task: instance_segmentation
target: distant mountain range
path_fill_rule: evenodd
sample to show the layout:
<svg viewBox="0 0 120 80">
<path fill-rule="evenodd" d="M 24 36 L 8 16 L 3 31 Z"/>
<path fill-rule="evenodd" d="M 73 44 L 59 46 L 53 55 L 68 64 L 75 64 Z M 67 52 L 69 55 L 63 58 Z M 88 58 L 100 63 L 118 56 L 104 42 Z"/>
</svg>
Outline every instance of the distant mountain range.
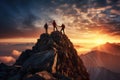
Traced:
<svg viewBox="0 0 120 80">
<path fill-rule="evenodd" d="M 114 55 L 116 55 L 120 56 L 120 43 L 107 43 L 102 45 L 101 45 L 94 48 L 93 49 L 93 50 L 97 50 L 100 51 Z"/>
<path fill-rule="evenodd" d="M 113 72 L 105 68 L 101 67 L 92 67 L 94 68 L 89 68 L 88 71 L 90 74 L 90 80 L 119 80 L 120 78 L 120 73 Z"/>
<path fill-rule="evenodd" d="M 106 44 L 98 46 L 94 48 L 89 52 L 84 55 L 82 55 L 80 56 L 84 63 L 87 69 L 90 74 L 90 76 L 91 80 L 119 80 L 120 78 L 120 61 L 119 63 L 120 59 L 120 45 L 115 43 L 106 43 Z"/>
</svg>

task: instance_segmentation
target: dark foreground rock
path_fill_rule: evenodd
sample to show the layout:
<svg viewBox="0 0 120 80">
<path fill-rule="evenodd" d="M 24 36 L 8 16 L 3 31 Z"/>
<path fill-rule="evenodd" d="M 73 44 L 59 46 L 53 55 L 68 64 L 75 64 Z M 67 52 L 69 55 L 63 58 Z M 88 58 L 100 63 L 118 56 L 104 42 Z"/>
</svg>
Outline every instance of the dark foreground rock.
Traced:
<svg viewBox="0 0 120 80">
<path fill-rule="evenodd" d="M 84 66 L 82 61 L 77 54 L 77 53 L 72 43 L 65 34 L 61 34 L 63 33 L 56 31 L 49 34 L 45 34 L 47 33 L 42 34 L 35 45 L 36 46 L 33 46 L 32 50 L 27 50 L 22 53 L 16 62 L 12 67 L 13 67 L 11 71 L 7 73 L 8 77 L 5 79 L 3 80 L 89 80 L 89 76 L 87 72 L 86 73 L 86 69 Z"/>
</svg>

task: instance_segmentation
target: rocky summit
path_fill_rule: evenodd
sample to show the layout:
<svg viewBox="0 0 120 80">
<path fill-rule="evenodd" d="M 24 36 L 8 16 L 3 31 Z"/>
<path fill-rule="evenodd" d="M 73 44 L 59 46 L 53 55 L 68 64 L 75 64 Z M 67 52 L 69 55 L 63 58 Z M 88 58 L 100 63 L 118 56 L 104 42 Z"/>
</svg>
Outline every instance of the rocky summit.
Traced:
<svg viewBox="0 0 120 80">
<path fill-rule="evenodd" d="M 55 31 L 50 34 L 46 33 L 41 34 L 40 39 L 38 39 L 36 45 L 35 43 L 35 47 L 34 45 L 30 51 L 30 49 L 28 50 L 23 51 L 19 58 L 16 60 L 15 64 L 11 66 L 7 66 L 3 64 L 0 64 L 0 70 L 2 69 L 2 72 L 0 71 L 0 80 L 89 80 L 89 76 L 83 63 L 79 56 L 78 56 L 76 51 L 72 43 L 65 34 L 62 34 L 62 33 L 58 31 Z"/>
</svg>

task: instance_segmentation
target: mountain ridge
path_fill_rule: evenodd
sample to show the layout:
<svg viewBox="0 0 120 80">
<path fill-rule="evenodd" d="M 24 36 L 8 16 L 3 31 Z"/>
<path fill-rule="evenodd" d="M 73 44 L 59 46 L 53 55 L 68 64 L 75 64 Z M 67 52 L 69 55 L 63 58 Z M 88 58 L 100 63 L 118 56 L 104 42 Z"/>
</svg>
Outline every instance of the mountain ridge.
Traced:
<svg viewBox="0 0 120 80">
<path fill-rule="evenodd" d="M 97 47 L 96 47 L 89 52 L 85 54 L 80 56 L 80 57 L 83 61 L 85 66 L 86 66 L 87 70 L 88 71 L 90 75 L 90 79 L 93 80 L 119 80 L 120 76 L 120 63 L 119 65 L 120 58 L 119 53 L 120 55 L 119 50 L 119 46 L 120 48 L 119 44 L 110 43 L 106 43 L 106 44 L 101 45 Z M 114 52 L 119 52 L 117 53 Z"/>
<path fill-rule="evenodd" d="M 92 50 L 96 50 L 108 53 L 114 55 L 120 56 L 120 47 L 119 43 L 111 43 L 107 42 L 107 43 L 93 48 Z"/>
<path fill-rule="evenodd" d="M 32 49 L 30 49 L 23 51 L 19 58 L 17 59 L 15 64 L 13 65 L 13 69 L 11 69 L 9 79 L 12 80 L 33 80 L 37 78 L 40 78 L 37 80 L 43 80 L 41 79 L 50 80 L 89 80 L 89 75 L 86 70 L 82 61 L 77 54 L 77 52 L 69 38 L 68 39 L 67 35 L 63 34 L 62 33 L 58 31 L 55 31 L 50 34 L 45 33 L 41 34 L 40 38 L 38 39 L 36 44 L 34 45 Z M 17 68 L 19 67 L 18 71 L 16 71 L 16 67 Z M 43 74 L 46 76 L 50 76 L 48 77 L 44 77 Z M 45 79 L 48 78 L 50 79 Z M 14 70 L 15 68 L 15 72 Z"/>
</svg>

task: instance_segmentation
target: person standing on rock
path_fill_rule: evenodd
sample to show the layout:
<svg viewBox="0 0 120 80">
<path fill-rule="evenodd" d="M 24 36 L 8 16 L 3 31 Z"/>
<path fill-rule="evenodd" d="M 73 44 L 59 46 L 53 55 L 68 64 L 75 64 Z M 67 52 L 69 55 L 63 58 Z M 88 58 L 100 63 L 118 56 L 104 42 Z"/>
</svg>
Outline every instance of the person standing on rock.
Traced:
<svg viewBox="0 0 120 80">
<path fill-rule="evenodd" d="M 58 31 L 56 21 L 54 19 L 52 23 L 53 27 L 53 31 Z"/>
<path fill-rule="evenodd" d="M 46 34 L 47 32 L 48 34 L 48 26 L 47 22 L 44 26 Z"/>
<path fill-rule="evenodd" d="M 61 32 L 65 33 L 64 28 L 65 30 L 65 25 L 63 24 L 60 26 L 62 27 L 60 31 Z"/>
</svg>

